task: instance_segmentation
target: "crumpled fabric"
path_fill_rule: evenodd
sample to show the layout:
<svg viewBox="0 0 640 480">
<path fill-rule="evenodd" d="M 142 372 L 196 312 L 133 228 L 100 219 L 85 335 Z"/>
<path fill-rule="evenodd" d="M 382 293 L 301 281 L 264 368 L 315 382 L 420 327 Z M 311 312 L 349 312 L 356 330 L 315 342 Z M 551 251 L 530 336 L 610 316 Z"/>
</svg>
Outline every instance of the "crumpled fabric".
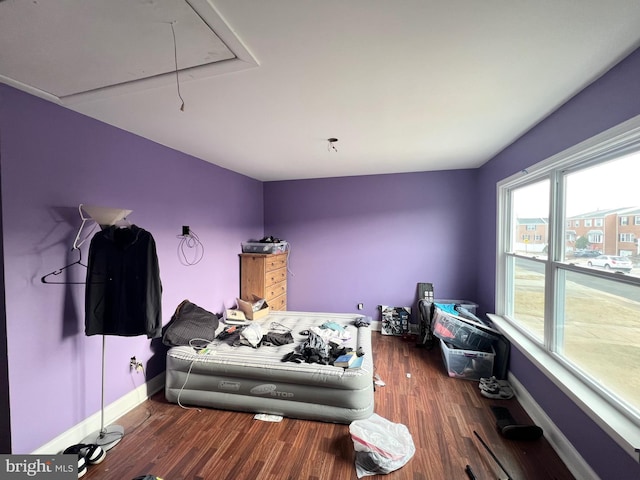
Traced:
<svg viewBox="0 0 640 480">
<path fill-rule="evenodd" d="M 345 341 L 351 339 L 351 335 L 348 330 L 343 329 L 342 331 L 325 328 L 317 327 L 314 326 L 309 329 L 309 332 L 312 332 L 323 339 L 325 343 L 330 343 L 341 344 Z"/>
<path fill-rule="evenodd" d="M 355 327 L 369 327 L 371 322 L 371 319 L 367 317 L 361 317 L 363 318 L 358 318 L 353 322 Z"/>
<path fill-rule="evenodd" d="M 292 332 L 284 332 L 286 333 L 268 331 L 263 337 L 262 340 L 262 345 L 269 346 L 278 346 L 287 344 L 295 342 L 291 333 Z"/>
</svg>

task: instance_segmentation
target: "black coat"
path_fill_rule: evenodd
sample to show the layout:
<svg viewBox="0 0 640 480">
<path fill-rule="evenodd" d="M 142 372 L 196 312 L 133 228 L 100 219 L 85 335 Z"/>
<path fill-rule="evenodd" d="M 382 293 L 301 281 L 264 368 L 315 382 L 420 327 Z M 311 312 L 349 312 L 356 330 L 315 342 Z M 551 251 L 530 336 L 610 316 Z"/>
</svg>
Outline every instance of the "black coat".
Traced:
<svg viewBox="0 0 640 480">
<path fill-rule="evenodd" d="M 89 253 L 85 301 L 85 335 L 101 334 L 106 335 L 135 336 L 145 334 L 149 339 L 161 336 L 162 325 L 161 312 L 161 296 L 162 288 L 159 273 L 159 267 L 154 239 L 150 233 L 139 227 L 132 225 L 126 228 L 111 226 L 95 234 L 91 241 Z"/>
</svg>

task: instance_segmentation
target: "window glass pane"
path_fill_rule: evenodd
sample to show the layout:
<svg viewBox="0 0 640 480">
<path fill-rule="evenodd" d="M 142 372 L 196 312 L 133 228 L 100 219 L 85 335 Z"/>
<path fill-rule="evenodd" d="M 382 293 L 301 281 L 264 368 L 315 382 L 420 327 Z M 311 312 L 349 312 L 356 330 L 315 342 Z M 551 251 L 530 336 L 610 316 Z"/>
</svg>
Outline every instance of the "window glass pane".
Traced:
<svg viewBox="0 0 640 480">
<path fill-rule="evenodd" d="M 511 204 L 512 208 L 512 223 L 511 227 L 512 237 L 510 248 L 511 252 L 522 255 L 533 256 L 546 259 L 548 244 L 549 187 L 549 182 L 547 178 L 546 180 L 512 190 Z"/>
<path fill-rule="evenodd" d="M 600 255 L 606 255 L 610 257 L 591 261 L 592 268 L 603 269 L 609 267 L 616 272 L 611 257 L 621 256 L 628 257 L 626 263 L 631 263 L 631 267 L 620 265 L 618 270 L 636 276 L 640 276 L 640 246 L 636 240 L 640 235 L 640 225 L 629 220 L 640 214 L 640 153 L 633 153 L 617 159 L 601 163 L 566 175 L 565 189 L 566 209 L 563 225 L 574 225 L 565 229 L 565 258 L 572 263 L 586 266 L 591 259 Z"/>
<path fill-rule="evenodd" d="M 531 334 L 537 340 L 542 343 L 544 338 L 544 333 L 545 275 L 543 263 L 516 257 L 513 257 L 514 263 L 514 271 L 512 307 L 511 318 L 519 325 Z"/>
<path fill-rule="evenodd" d="M 640 364 L 640 287 L 625 284 L 575 272 L 565 271 L 561 277 L 561 287 L 564 292 L 564 311 L 559 314 L 560 319 L 557 328 L 557 352 L 576 366 L 599 384 L 621 398 L 635 409 L 636 413 L 640 412 L 640 377 L 637 373 L 637 369 Z"/>
</svg>

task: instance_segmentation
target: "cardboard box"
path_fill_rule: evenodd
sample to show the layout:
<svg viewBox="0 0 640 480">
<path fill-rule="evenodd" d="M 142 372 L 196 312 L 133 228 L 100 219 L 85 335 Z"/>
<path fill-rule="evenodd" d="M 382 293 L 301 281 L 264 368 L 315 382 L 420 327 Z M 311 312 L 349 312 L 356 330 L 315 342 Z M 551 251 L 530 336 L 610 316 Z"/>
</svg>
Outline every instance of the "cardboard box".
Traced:
<svg viewBox="0 0 640 480">
<path fill-rule="evenodd" d="M 262 300 L 264 300 L 254 295 L 253 296 L 253 301 L 237 299 L 237 303 L 238 309 L 242 311 L 247 319 L 252 320 L 256 320 L 267 316 L 270 312 L 270 308 L 265 299 L 261 309 L 256 311 L 253 310 L 253 304 Z"/>
<path fill-rule="evenodd" d="M 226 309 L 225 314 L 225 321 L 229 320 L 234 321 L 245 321 L 247 320 L 244 314 L 241 310 L 235 309 Z"/>
</svg>

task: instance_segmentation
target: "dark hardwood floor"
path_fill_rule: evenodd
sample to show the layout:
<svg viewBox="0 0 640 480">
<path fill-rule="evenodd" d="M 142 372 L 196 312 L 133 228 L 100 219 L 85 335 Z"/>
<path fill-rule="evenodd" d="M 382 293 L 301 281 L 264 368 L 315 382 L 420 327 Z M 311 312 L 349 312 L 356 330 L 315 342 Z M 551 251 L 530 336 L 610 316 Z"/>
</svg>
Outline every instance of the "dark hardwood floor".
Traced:
<svg viewBox="0 0 640 480">
<path fill-rule="evenodd" d="M 354 448 L 347 425 L 342 425 L 284 418 L 280 423 L 257 421 L 252 414 L 208 409 L 184 409 L 177 405 L 167 403 L 161 391 L 116 422 L 125 427 L 125 436 L 108 454 L 101 464 L 90 466 L 84 478 L 88 480 L 129 480 L 141 474 L 153 474 L 166 480 L 279 479 L 329 480 L 356 479 Z M 496 430 L 491 405 L 507 406 L 517 421 L 531 422 L 516 399 L 494 401 L 481 396 L 477 382 L 449 378 L 446 374 L 438 346 L 432 350 L 417 348 L 414 343 L 373 332 L 374 361 L 377 373 L 386 384 L 375 391 L 375 410 L 377 414 L 408 427 L 416 447 L 415 455 L 404 467 L 389 474 L 365 478 L 387 478 L 391 480 L 466 479 L 465 466 L 470 465 L 478 480 L 508 478 L 473 433 L 476 430 L 514 480 L 568 480 L 574 478 L 544 438 L 532 442 L 507 440 Z"/>
</svg>

